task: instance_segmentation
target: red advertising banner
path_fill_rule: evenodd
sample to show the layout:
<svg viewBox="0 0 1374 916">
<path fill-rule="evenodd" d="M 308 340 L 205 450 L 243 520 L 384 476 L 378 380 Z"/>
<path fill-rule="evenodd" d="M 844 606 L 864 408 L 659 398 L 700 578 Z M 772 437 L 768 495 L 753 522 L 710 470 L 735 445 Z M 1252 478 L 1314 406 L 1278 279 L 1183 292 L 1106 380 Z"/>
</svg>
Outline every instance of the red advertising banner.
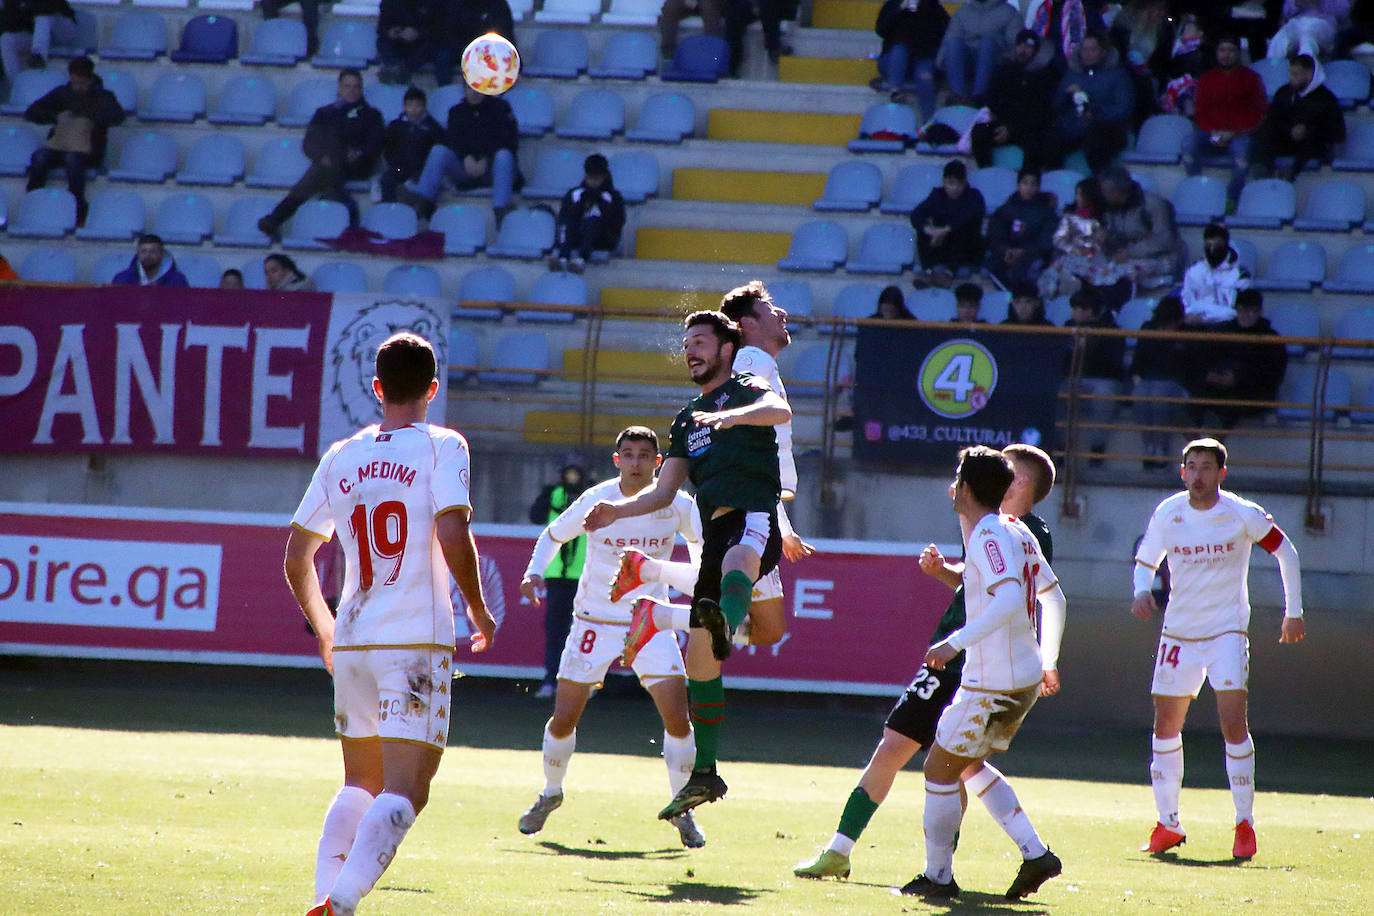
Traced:
<svg viewBox="0 0 1374 916">
<path fill-rule="evenodd" d="M 280 570 L 289 519 L 262 515 L 94 507 L 0 504 L 0 653 L 301 666 L 318 665 L 314 641 L 285 584 Z M 783 567 L 788 633 L 778 645 L 737 650 L 725 667 L 726 685 L 740 688 L 885 694 L 906 683 L 919 665 L 930 634 L 951 593 L 917 568 L 917 546 L 817 541 L 817 555 Z M 476 525 L 485 590 L 499 629 L 491 650 L 476 656 L 465 647 L 466 619 L 458 608 L 458 668 L 474 676 L 537 677 L 543 673 L 543 610 L 521 603 L 518 585 L 539 529 L 532 526 Z"/>
</svg>

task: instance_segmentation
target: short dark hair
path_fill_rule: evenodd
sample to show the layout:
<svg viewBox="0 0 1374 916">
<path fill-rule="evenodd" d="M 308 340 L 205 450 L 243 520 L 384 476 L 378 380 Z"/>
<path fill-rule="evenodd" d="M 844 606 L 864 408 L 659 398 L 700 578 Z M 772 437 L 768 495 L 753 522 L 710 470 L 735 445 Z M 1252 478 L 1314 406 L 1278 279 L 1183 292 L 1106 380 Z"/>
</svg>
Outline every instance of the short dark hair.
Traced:
<svg viewBox="0 0 1374 916">
<path fill-rule="evenodd" d="M 93 77 L 95 72 L 95 68 L 93 63 L 89 57 L 81 56 L 70 60 L 67 67 L 67 72 L 69 76 L 76 76 Z"/>
<path fill-rule="evenodd" d="M 964 448 L 958 454 L 959 462 L 956 474 L 956 484 L 967 484 L 978 505 L 993 511 L 998 509 L 1015 475 L 1009 458 L 1003 452 L 984 446 L 977 445 Z"/>
<path fill-rule="evenodd" d="M 1263 305 L 1263 299 L 1262 294 L 1259 290 L 1251 288 L 1246 288 L 1237 292 L 1235 303 L 1235 308 L 1249 308 L 1262 309 Z"/>
<path fill-rule="evenodd" d="M 269 261 L 274 261 L 280 265 L 283 269 L 288 271 L 295 275 L 303 275 L 292 258 L 282 253 L 277 252 L 266 255 L 263 260 L 265 265 Z"/>
<path fill-rule="evenodd" d="M 1290 65 L 1298 65 L 1310 72 L 1315 72 L 1316 65 L 1313 57 L 1308 54 L 1297 54 L 1287 58 Z"/>
<path fill-rule="evenodd" d="M 971 283 L 963 283 L 956 286 L 954 292 L 956 303 L 962 302 L 978 304 L 982 301 L 983 291 L 982 287 L 977 284 Z"/>
<path fill-rule="evenodd" d="M 598 175 L 605 176 L 610 174 L 608 159 L 603 155 L 594 153 L 586 157 L 584 161 L 584 173 L 590 175 Z"/>
<path fill-rule="evenodd" d="M 754 316 L 757 304 L 762 303 L 771 305 L 773 301 L 763 282 L 759 280 L 753 280 L 748 283 L 730 290 L 722 298 L 720 310 L 725 316 L 738 323 L 744 316 Z"/>
<path fill-rule="evenodd" d="M 1211 222 L 1206 225 L 1203 232 L 1203 241 L 1219 238 L 1229 242 L 1229 231 L 1224 225 L 1218 222 Z"/>
<path fill-rule="evenodd" d="M 1038 168 L 1028 167 L 1023 167 L 1017 171 L 1017 179 L 1018 183 L 1023 179 L 1029 177 L 1034 177 L 1038 182 L 1042 177 L 1042 173 Z"/>
<path fill-rule="evenodd" d="M 1048 496 L 1052 489 L 1056 478 L 1056 468 L 1049 454 L 1036 446 L 1024 443 L 1014 443 L 1004 448 L 1003 452 L 1014 464 L 1023 464 L 1030 472 L 1033 479 L 1033 503 L 1038 503 Z"/>
<path fill-rule="evenodd" d="M 403 101 L 408 101 L 416 99 L 422 102 L 427 102 L 427 95 L 424 90 L 416 86 L 412 85 L 404 92 Z"/>
<path fill-rule="evenodd" d="M 958 160 L 951 160 L 945 164 L 942 170 L 942 178 L 956 178 L 963 181 L 967 181 L 967 169 L 963 162 Z"/>
<path fill-rule="evenodd" d="M 635 425 L 627 427 L 618 434 L 615 445 L 617 451 L 625 441 L 648 441 L 657 452 L 660 445 L 656 431 L 648 427 Z"/>
<path fill-rule="evenodd" d="M 227 277 L 236 277 L 241 281 L 244 279 L 241 271 L 236 268 L 228 268 L 222 272 L 221 279 L 222 280 Z"/>
<path fill-rule="evenodd" d="M 423 397 L 436 377 L 436 360 L 433 348 L 428 341 L 414 333 L 403 331 L 392 335 L 378 349 L 376 359 L 376 374 L 380 382 L 384 400 L 389 403 L 407 403 Z"/>
<path fill-rule="evenodd" d="M 1183 321 L 1185 316 L 1185 307 L 1179 295 L 1170 294 L 1162 297 L 1153 309 L 1152 316 L 1155 322 L 1164 322 Z"/>
<path fill-rule="evenodd" d="M 346 77 L 352 76 L 357 78 L 360 82 L 363 80 L 363 76 L 359 68 L 342 68 L 337 78 L 337 82 L 341 82 Z"/>
<path fill-rule="evenodd" d="M 697 326 L 708 326 L 713 329 L 718 340 L 723 343 L 731 343 L 737 353 L 742 341 L 739 325 L 722 312 L 715 310 L 700 310 L 691 313 L 684 320 L 683 326 L 685 331 Z"/>
<path fill-rule="evenodd" d="M 1069 299 L 1069 304 L 1071 309 L 1083 309 L 1091 311 L 1095 314 L 1099 311 L 1099 304 L 1097 296 L 1093 293 L 1086 289 L 1080 289 L 1071 295 Z"/>
<path fill-rule="evenodd" d="M 1011 285 L 1010 293 L 1012 299 L 1022 299 L 1031 298 L 1041 301 L 1042 297 L 1036 284 L 1032 281 L 1019 281 Z"/>
<path fill-rule="evenodd" d="M 1217 38 L 1215 42 L 1215 47 L 1219 47 L 1224 44 L 1229 44 L 1235 46 L 1239 51 L 1240 43 L 1239 38 L 1234 33 L 1224 33 Z"/>
<path fill-rule="evenodd" d="M 1199 451 L 1212 454 L 1221 468 L 1226 467 L 1228 454 L 1225 446 L 1217 439 L 1210 437 L 1206 437 L 1189 441 L 1182 450 L 1182 461 L 1185 462 L 1192 451 Z"/>
<path fill-rule="evenodd" d="M 156 244 L 161 247 L 165 247 L 163 240 L 160 236 L 152 233 L 142 233 L 137 240 L 136 245 L 141 246 L 145 244 Z"/>
</svg>

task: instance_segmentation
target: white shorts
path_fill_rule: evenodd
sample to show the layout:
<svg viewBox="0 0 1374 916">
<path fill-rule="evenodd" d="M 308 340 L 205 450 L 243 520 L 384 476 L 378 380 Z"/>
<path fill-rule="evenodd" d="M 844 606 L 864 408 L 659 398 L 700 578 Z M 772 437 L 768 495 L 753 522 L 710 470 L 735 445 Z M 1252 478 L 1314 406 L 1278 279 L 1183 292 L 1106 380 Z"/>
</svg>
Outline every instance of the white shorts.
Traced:
<svg viewBox="0 0 1374 916">
<path fill-rule="evenodd" d="M 1012 739 L 1039 696 L 1039 685 L 1017 691 L 997 692 L 960 688 L 940 717 L 936 730 L 936 742 L 948 752 L 963 758 L 980 759 L 995 751 L 1006 751 Z"/>
<path fill-rule="evenodd" d="M 335 725 L 337 734 L 346 738 L 380 738 L 416 742 L 442 748 L 447 744 L 451 703 L 452 651 L 447 649 L 367 649 L 335 652 L 334 657 Z"/>
<path fill-rule="evenodd" d="M 612 664 L 621 657 L 629 629 L 628 625 L 591 622 L 575 616 L 561 658 L 557 678 L 584 685 L 595 685 L 602 682 Z M 669 677 L 685 677 L 685 666 L 674 630 L 658 632 L 638 653 L 631 668 L 643 683 L 647 683 Z"/>
<path fill-rule="evenodd" d="M 1156 657 L 1151 693 L 1158 696 L 1196 698 L 1205 679 L 1215 691 L 1248 689 L 1249 652 L 1247 634 L 1234 632 L 1203 640 L 1179 640 L 1162 635 Z"/>
<path fill-rule="evenodd" d="M 774 599 L 781 599 L 783 595 L 783 588 L 779 569 L 775 567 L 772 571 L 754 583 L 751 600 L 755 602 Z"/>
</svg>

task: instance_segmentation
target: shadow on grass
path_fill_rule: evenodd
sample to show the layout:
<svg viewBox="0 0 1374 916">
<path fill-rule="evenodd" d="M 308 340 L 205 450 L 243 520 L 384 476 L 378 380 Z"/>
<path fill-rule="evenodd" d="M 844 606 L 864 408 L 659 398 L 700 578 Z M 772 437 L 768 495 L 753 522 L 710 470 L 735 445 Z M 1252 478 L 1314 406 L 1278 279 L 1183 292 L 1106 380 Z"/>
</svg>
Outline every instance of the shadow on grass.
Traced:
<svg viewBox="0 0 1374 916">
<path fill-rule="evenodd" d="M 587 847 L 571 846 L 553 841 L 540 841 L 538 846 L 551 853 L 562 856 L 570 856 L 594 860 L 615 861 L 632 859 L 639 860 L 670 860 L 684 857 L 686 853 L 682 848 L 669 848 L 654 850 L 616 850 Z M 529 851 L 522 848 L 511 850 L 516 852 Z M 594 844 L 604 841 L 592 840 Z"/>
<path fill-rule="evenodd" d="M 777 892 L 771 890 L 712 884 L 689 881 L 680 881 L 665 885 L 662 893 L 634 890 L 626 890 L 627 894 L 645 901 L 665 904 L 688 903 L 727 905 L 744 905 L 760 898 L 766 893 L 771 894 Z"/>
<path fill-rule="evenodd" d="M 963 890 L 957 898 L 951 900 L 927 899 L 916 897 L 904 897 L 894 891 L 894 896 L 900 899 L 921 903 L 929 907 L 935 912 L 964 915 L 969 914 L 1015 913 L 1019 916 L 1047 916 L 1049 911 L 1043 908 L 1026 909 L 1027 901 L 1009 900 L 1002 895 Z"/>
<path fill-rule="evenodd" d="M 1251 860 L 1233 858 L 1229 856 L 1215 859 L 1204 859 L 1175 854 L 1171 852 L 1166 852 L 1145 856 L 1158 862 L 1179 867 L 1234 868 L 1242 868 L 1261 870 L 1279 870 L 1288 871 L 1292 870 L 1292 865 L 1270 865 L 1256 864 Z"/>
</svg>

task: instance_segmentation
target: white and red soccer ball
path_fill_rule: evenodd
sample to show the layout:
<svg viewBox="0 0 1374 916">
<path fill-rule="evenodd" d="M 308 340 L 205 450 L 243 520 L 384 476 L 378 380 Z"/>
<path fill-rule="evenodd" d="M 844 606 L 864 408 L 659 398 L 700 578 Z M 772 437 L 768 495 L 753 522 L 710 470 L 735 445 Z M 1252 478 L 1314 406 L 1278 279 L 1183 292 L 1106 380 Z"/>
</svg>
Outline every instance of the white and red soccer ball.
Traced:
<svg viewBox="0 0 1374 916">
<path fill-rule="evenodd" d="M 474 39 L 464 50 L 461 61 L 462 72 L 467 85 L 479 93 L 493 96 L 502 94 L 515 85 L 520 73 L 520 60 L 518 52 L 511 42 L 499 34 L 491 32 Z"/>
</svg>

